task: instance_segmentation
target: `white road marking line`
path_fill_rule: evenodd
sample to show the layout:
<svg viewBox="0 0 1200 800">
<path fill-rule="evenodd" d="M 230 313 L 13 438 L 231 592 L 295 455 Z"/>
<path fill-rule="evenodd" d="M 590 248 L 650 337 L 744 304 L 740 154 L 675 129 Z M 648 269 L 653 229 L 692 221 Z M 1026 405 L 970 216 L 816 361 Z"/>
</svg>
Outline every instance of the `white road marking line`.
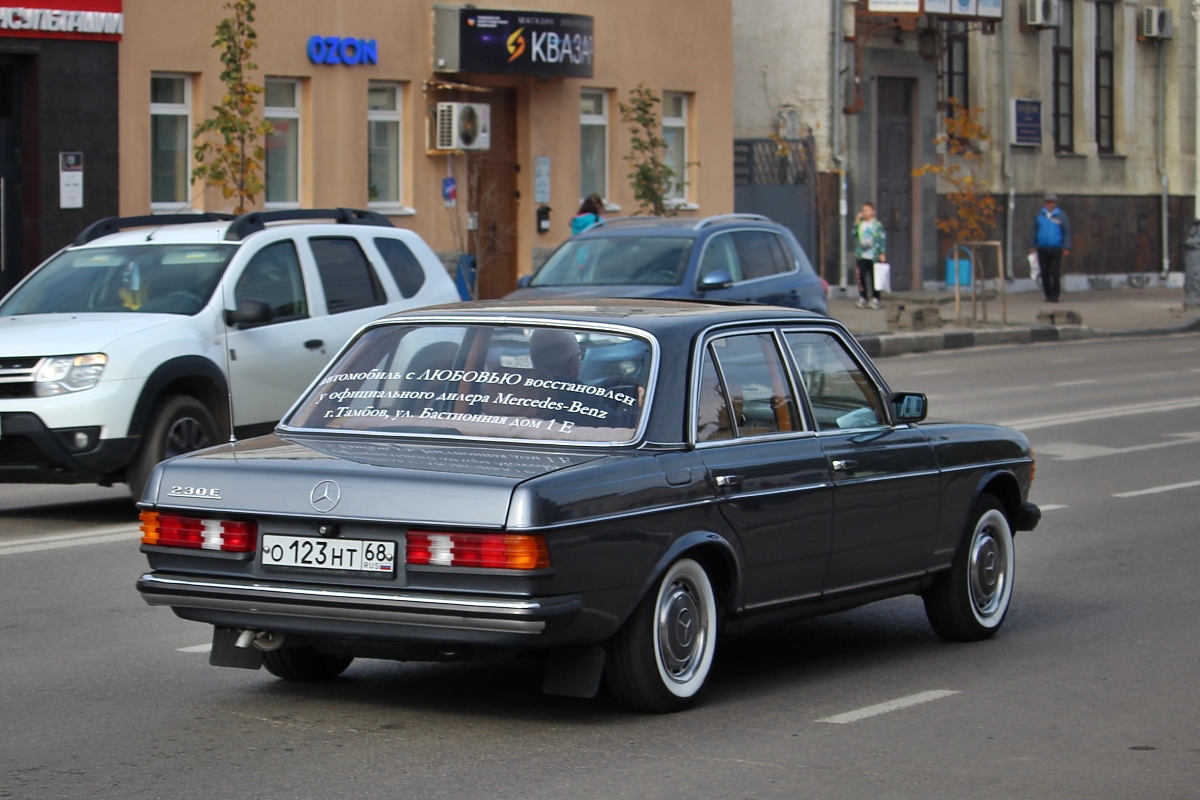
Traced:
<svg viewBox="0 0 1200 800">
<path fill-rule="evenodd" d="M 124 525 L 95 529 L 74 533 L 0 542 L 0 556 L 77 546 L 139 539 L 141 535 L 140 529 Z"/>
<path fill-rule="evenodd" d="M 932 369 L 915 372 L 914 376 L 929 376 L 949 374 L 955 371 L 951 369 Z"/>
<path fill-rule="evenodd" d="M 1085 360 L 1082 358 L 1063 358 L 1059 359 L 1053 359 L 1048 362 L 1054 364 L 1060 364 L 1077 363 Z"/>
<path fill-rule="evenodd" d="M 1036 449 L 1037 456 L 1047 455 L 1061 461 L 1084 460 L 1094 458 L 1168 448 L 1180 445 L 1200 442 L 1200 431 L 1180 433 L 1164 434 L 1170 441 L 1120 448 L 1112 448 L 1103 446 L 1062 442 L 1040 444 Z"/>
<path fill-rule="evenodd" d="M 1196 348 L 1188 347 L 1183 348 L 1176 348 L 1165 351 L 1170 354 L 1181 354 L 1192 353 L 1196 351 Z"/>
<path fill-rule="evenodd" d="M 186 647 L 176 648 L 177 652 L 188 653 L 206 653 L 211 651 L 211 643 L 207 643 L 203 644 Z"/>
<path fill-rule="evenodd" d="M 1200 487 L 1200 480 L 1160 486 L 1128 492 L 1116 493 L 1112 495 L 1115 498 L 1128 498 L 1149 495 L 1190 488 Z"/>
<path fill-rule="evenodd" d="M 1055 511 L 1065 509 L 1069 507 L 1067 505 L 1059 504 L 1040 505 L 1039 507 L 1042 512 Z"/>
<path fill-rule="evenodd" d="M 1078 380 L 1057 382 L 1051 384 L 1056 387 L 1068 387 L 1093 384 L 1098 383 L 1098 379 L 1082 379 Z"/>
<path fill-rule="evenodd" d="M 1006 421 L 999 424 L 1025 431 L 1140 414 L 1160 413 L 1200 407 L 1200 398 L 1185 399 L 1118 406 L 1061 414 Z"/>
<path fill-rule="evenodd" d="M 961 692 L 952 690 L 930 690 L 898 699 L 825 718 L 816 721 L 834 724 L 845 724 L 858 721 L 883 714 L 955 695 Z"/>
</svg>

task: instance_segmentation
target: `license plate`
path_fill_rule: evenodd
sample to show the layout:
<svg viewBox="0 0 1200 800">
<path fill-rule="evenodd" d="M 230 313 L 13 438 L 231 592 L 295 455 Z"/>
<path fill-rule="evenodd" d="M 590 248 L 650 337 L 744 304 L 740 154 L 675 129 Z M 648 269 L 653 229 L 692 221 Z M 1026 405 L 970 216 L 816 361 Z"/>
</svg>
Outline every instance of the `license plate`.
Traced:
<svg viewBox="0 0 1200 800">
<path fill-rule="evenodd" d="M 264 566 L 271 566 L 383 573 L 393 573 L 395 569 L 396 542 L 385 541 L 338 539 L 328 539 L 267 534 L 262 537 L 262 562 Z"/>
</svg>

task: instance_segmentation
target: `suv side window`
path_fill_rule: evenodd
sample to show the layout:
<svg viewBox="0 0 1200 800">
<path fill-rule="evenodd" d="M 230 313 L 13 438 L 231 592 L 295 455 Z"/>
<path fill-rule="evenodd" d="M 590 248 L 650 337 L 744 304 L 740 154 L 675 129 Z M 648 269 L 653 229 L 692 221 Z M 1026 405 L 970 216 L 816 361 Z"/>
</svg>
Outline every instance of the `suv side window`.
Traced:
<svg viewBox="0 0 1200 800">
<path fill-rule="evenodd" d="M 272 309 L 272 323 L 304 318 L 309 315 L 302 272 L 294 241 L 287 240 L 268 245 L 252 257 L 238 280 L 234 292 L 235 305 L 243 300 L 255 300 L 267 303 Z"/>
<path fill-rule="evenodd" d="M 811 404 L 817 426 L 821 431 L 876 427 L 886 424 L 886 417 L 881 399 L 873 381 L 863 371 L 842 343 L 828 333 L 814 333 L 788 332 L 785 336 Z"/>
<path fill-rule="evenodd" d="M 380 252 L 402 295 L 406 299 L 415 295 L 425 282 L 425 273 L 420 263 L 405 243 L 391 238 L 375 238 L 374 243 Z"/>
<path fill-rule="evenodd" d="M 711 238 L 707 244 L 701 259 L 698 276 L 702 279 L 713 272 L 725 271 L 735 283 L 743 280 L 742 271 L 737 251 L 731 234 L 720 234 Z"/>
<path fill-rule="evenodd" d="M 742 269 L 744 280 L 751 280 L 771 276 L 777 273 L 776 255 L 769 237 L 775 235 L 762 231 L 736 231 L 732 235 Z"/>
<path fill-rule="evenodd" d="M 740 438 L 800 430 L 798 410 L 774 336 L 768 333 L 727 335 L 711 341 L 701 375 L 701 387 L 697 405 L 697 442 L 730 437 L 728 420 L 732 421 L 733 435 Z M 715 357 L 721 379 L 714 385 L 708 357 Z"/>
<path fill-rule="evenodd" d="M 329 314 L 341 313 L 385 303 L 385 295 L 357 240 L 353 238 L 333 237 L 322 237 L 309 239 L 326 297 Z"/>
<path fill-rule="evenodd" d="M 782 236 L 773 233 L 768 235 L 770 241 L 771 241 L 775 255 L 775 260 L 776 272 L 781 274 L 793 271 L 796 267 L 796 261 L 786 241 Z"/>
</svg>

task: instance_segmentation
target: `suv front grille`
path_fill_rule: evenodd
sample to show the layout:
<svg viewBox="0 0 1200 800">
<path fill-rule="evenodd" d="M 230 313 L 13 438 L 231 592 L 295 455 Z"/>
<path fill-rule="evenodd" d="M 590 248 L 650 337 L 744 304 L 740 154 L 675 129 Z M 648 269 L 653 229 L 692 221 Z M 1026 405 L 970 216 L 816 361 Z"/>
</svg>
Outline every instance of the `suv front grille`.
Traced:
<svg viewBox="0 0 1200 800">
<path fill-rule="evenodd" d="M 9 371 L 18 371 L 22 372 L 31 371 L 38 363 L 42 359 L 39 357 L 0 357 L 0 372 Z"/>
<path fill-rule="evenodd" d="M 29 437 L 18 435 L 0 437 L 0 467 L 19 466 L 57 466 L 56 462 L 50 459 Z"/>
<path fill-rule="evenodd" d="M 16 398 L 20 398 L 33 396 L 33 388 L 34 384 L 32 382 L 16 383 L 8 383 L 0 382 L 0 399 Z"/>
</svg>

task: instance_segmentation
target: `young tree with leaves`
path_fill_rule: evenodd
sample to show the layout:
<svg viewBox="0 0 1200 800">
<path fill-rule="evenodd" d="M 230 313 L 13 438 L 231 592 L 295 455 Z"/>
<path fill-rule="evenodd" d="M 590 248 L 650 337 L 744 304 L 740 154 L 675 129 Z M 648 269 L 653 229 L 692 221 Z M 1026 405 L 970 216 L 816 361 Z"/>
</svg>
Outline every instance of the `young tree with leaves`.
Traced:
<svg viewBox="0 0 1200 800">
<path fill-rule="evenodd" d="M 623 122 L 631 126 L 630 152 L 624 158 L 632 169 L 628 175 L 639 212 L 660 216 L 675 216 L 676 210 L 668 205 L 667 200 L 675 174 L 674 170 L 662 159 L 668 145 L 661 133 L 661 121 L 656 107 L 662 100 L 642 83 L 630 91 L 628 103 L 619 102 Z"/>
<path fill-rule="evenodd" d="M 253 0 L 232 0 L 223 6 L 233 13 L 217 25 L 212 46 L 221 51 L 220 58 L 224 67 L 220 79 L 227 87 L 222 101 L 212 107 L 212 116 L 200 122 L 194 132 L 194 157 L 198 164 L 193 173 L 193 180 L 202 180 L 205 186 L 219 188 L 225 199 L 235 199 L 234 213 L 245 213 L 265 188 L 263 174 L 265 158 L 264 140 L 272 131 L 271 125 L 257 114 L 258 99 L 265 89 L 250 81 L 249 74 L 258 68 L 250 59 L 252 49 L 258 45 L 256 33 L 252 25 L 256 6 Z"/>
</svg>

